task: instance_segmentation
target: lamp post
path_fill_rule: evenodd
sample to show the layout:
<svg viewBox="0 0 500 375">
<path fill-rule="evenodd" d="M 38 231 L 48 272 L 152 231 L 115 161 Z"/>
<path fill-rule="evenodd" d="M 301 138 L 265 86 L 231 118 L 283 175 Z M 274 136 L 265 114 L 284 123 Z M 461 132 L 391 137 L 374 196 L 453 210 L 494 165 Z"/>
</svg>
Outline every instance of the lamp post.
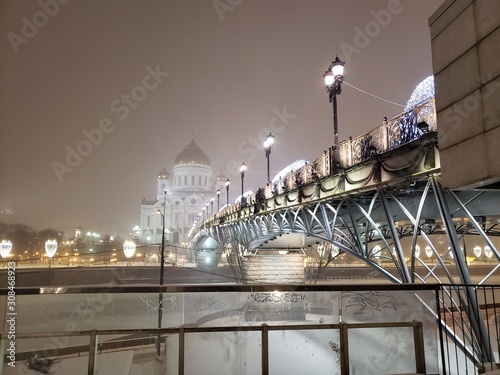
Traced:
<svg viewBox="0 0 500 375">
<path fill-rule="evenodd" d="M 160 286 L 162 286 L 164 281 L 164 269 L 165 247 L 165 219 L 166 201 L 167 191 L 164 191 L 163 213 L 159 210 L 156 212 L 161 215 L 162 219 L 162 236 L 161 240 L 160 267 Z M 158 311 L 158 328 L 161 328 L 163 308 L 162 309 L 163 301 L 163 294 L 160 290 L 159 296 Z M 160 357 L 161 334 L 159 334 L 157 340 L 157 356 Z"/>
<path fill-rule="evenodd" d="M 217 189 L 216 193 L 217 195 L 217 213 L 220 209 L 220 196 L 221 192 L 220 189 Z"/>
<path fill-rule="evenodd" d="M 49 259 L 49 269 L 51 266 L 51 260 L 52 258 L 55 254 L 57 250 L 58 245 L 56 240 L 47 240 L 45 243 L 45 251 Z"/>
<path fill-rule="evenodd" d="M 0 254 L 2 258 L 7 258 L 9 255 L 12 249 L 12 243 L 13 242 L 9 241 L 2 240 L 2 241 L 0 244 Z"/>
<path fill-rule="evenodd" d="M 203 217 L 203 221 L 205 221 L 205 213 L 206 207 L 203 207 L 202 209 Z"/>
<path fill-rule="evenodd" d="M 230 181 L 227 177 L 225 182 L 226 192 L 226 205 L 229 205 L 229 191 Z"/>
<path fill-rule="evenodd" d="M 274 142 L 274 135 L 270 132 L 264 141 L 263 146 L 265 151 L 265 155 L 267 160 L 267 183 L 271 183 L 270 176 L 270 158 L 271 150 L 273 146 Z"/>
<path fill-rule="evenodd" d="M 213 206 L 215 198 L 213 197 L 210 198 L 211 211 L 211 215 L 213 215 Z"/>
<path fill-rule="evenodd" d="M 241 201 L 242 205 L 245 203 L 243 193 L 244 195 L 244 176 L 247 169 L 245 162 L 243 162 L 240 167 L 241 183 Z"/>
<path fill-rule="evenodd" d="M 331 63 L 324 75 L 326 91 L 329 93 L 329 100 L 333 105 L 334 134 L 334 146 L 337 151 L 338 148 L 338 130 L 337 107 L 337 95 L 341 95 L 341 84 L 344 79 L 344 68 L 345 62 L 342 61 L 336 56 L 335 60 Z"/>
</svg>

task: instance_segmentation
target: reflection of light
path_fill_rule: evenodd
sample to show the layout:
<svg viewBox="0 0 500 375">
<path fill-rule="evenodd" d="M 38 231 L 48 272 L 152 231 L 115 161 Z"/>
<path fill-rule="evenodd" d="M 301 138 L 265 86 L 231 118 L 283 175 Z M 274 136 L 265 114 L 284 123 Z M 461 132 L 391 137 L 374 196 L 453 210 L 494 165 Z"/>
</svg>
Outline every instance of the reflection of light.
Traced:
<svg viewBox="0 0 500 375">
<path fill-rule="evenodd" d="M 208 257 L 206 257 L 205 261 L 207 262 L 205 263 L 210 263 L 210 258 Z"/>
<path fill-rule="evenodd" d="M 485 246 L 484 249 L 484 254 L 489 258 L 491 258 L 493 254 L 493 252 L 489 246 Z"/>
<path fill-rule="evenodd" d="M 430 246 L 426 246 L 425 249 L 426 256 L 429 258 L 432 257 L 433 251 L 432 253 L 432 248 Z"/>
<path fill-rule="evenodd" d="M 373 255 L 374 257 L 378 259 L 380 258 L 381 252 L 381 247 L 378 245 L 377 245 L 372 249 Z"/>
<path fill-rule="evenodd" d="M 475 246 L 473 250 L 476 257 L 479 258 L 481 255 L 482 250 L 481 247 L 477 246 Z"/>
<path fill-rule="evenodd" d="M 415 256 L 418 257 L 420 256 L 420 246 L 416 245 L 415 248 Z"/>
</svg>

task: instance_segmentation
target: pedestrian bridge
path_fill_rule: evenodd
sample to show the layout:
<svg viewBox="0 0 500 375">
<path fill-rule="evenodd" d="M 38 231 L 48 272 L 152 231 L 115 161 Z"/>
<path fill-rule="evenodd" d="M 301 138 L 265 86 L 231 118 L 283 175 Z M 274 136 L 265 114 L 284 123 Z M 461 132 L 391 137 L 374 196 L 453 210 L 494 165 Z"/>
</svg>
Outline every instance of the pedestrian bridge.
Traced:
<svg viewBox="0 0 500 375">
<path fill-rule="evenodd" d="M 272 283 L 278 275 L 268 272 L 264 280 L 249 273 L 249 265 L 264 256 L 281 256 L 284 264 L 294 255 L 301 255 L 303 262 L 297 273 L 288 267 L 297 283 L 303 282 L 306 276 L 316 277 L 324 267 L 352 260 L 363 262 L 395 283 L 472 283 L 469 267 L 479 266 L 486 267 L 485 275 L 473 281 L 482 284 L 494 277 L 499 268 L 500 192 L 493 190 L 443 190 L 440 181 L 440 164 L 434 99 L 430 99 L 412 110 L 385 121 L 377 128 L 360 136 L 340 143 L 338 150 L 331 148 L 318 159 L 275 179 L 273 183 L 259 189 L 254 194 L 235 204 L 225 207 L 199 225 L 190 243 L 191 248 L 214 258 L 225 257 L 232 268 L 236 279 L 245 282 Z"/>
<path fill-rule="evenodd" d="M 286 173 L 237 203 L 222 209 L 197 226 L 189 246 L 198 253 L 198 259 L 227 260 L 237 281 L 252 284 L 299 284 L 317 278 L 326 266 L 347 264 L 353 260 L 363 263 L 394 283 L 419 283 L 446 284 L 461 288 L 454 297 L 447 296 L 458 311 L 464 311 L 473 348 L 462 345 L 464 352 L 485 362 L 493 361 L 494 355 L 489 344 L 488 317 L 475 293 L 477 286 L 498 281 L 500 261 L 500 191 L 486 188 L 450 190 L 443 189 L 440 182 L 440 160 L 434 99 L 430 99 L 413 109 L 384 122 L 372 131 L 341 143 L 337 149 L 331 148 L 314 161 Z M 440 321 L 446 330 L 450 322 Z M 460 346 L 457 336 L 449 335 Z M 482 271 L 472 273 L 476 267 Z"/>
</svg>

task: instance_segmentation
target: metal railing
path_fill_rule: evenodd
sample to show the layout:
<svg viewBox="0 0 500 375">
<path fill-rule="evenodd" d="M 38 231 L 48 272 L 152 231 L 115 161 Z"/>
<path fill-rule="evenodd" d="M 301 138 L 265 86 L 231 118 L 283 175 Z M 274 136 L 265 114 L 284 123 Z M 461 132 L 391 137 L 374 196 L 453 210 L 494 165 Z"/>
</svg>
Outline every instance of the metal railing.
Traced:
<svg viewBox="0 0 500 375">
<path fill-rule="evenodd" d="M 96 361 L 98 352 L 109 350 L 123 350 L 133 348 L 151 346 L 156 343 L 156 338 L 174 335 L 178 337 L 178 352 L 177 375 L 185 375 L 186 349 L 186 335 L 197 333 L 246 332 L 260 332 L 261 344 L 261 374 L 266 375 L 270 374 L 269 332 L 276 331 L 339 330 L 340 342 L 337 351 L 340 364 L 340 375 L 349 375 L 349 330 L 354 329 L 401 328 L 412 328 L 415 368 L 417 373 L 426 373 L 426 368 L 422 322 L 363 323 L 349 324 L 344 322 L 337 324 L 287 325 L 271 325 L 263 324 L 259 326 L 196 327 L 186 327 L 144 330 L 97 330 L 73 332 L 58 332 L 31 334 L 21 334 L 16 337 L 21 340 L 25 339 L 65 337 L 89 337 L 89 344 L 73 347 L 61 348 L 52 353 L 53 357 L 73 355 L 88 355 L 87 375 L 99 374 Z M 139 333 L 142 337 L 103 344 L 99 344 L 99 336 L 125 336 L 129 335 L 137 336 Z M 40 352 L 21 353 L 20 358 L 24 359 L 31 358 L 40 354 Z M 1 335 L 2 340 L 6 339 L 5 335 Z M 166 347 L 162 355 L 166 355 Z M 164 344 L 166 340 L 161 340 Z"/>
<path fill-rule="evenodd" d="M 436 131 L 435 99 L 432 98 L 409 111 L 400 114 L 390 119 L 386 119 L 377 128 L 356 137 L 340 142 L 338 150 L 331 147 L 320 157 L 285 175 L 280 176 L 279 180 L 259 189 L 250 196 L 246 196 L 236 203 L 225 207 L 207 219 L 205 223 L 215 222 L 219 219 L 238 212 L 243 208 L 254 202 L 261 202 L 273 197 L 299 189 L 311 183 L 316 182 L 326 177 L 338 174 L 343 170 L 362 164 L 374 159 L 377 155 L 385 153 L 418 140 L 427 134 Z"/>
<path fill-rule="evenodd" d="M 365 332 L 374 329 L 408 329 L 403 337 L 413 345 L 413 355 L 406 358 L 418 373 L 437 372 L 438 362 L 440 374 L 474 374 L 489 369 L 496 369 L 500 350 L 500 285 L 387 285 L 227 285 L 143 287 L 97 287 L 37 289 L 16 289 L 17 308 L 16 317 L 17 331 L 12 332 L 12 326 L 7 323 L 11 317 L 7 298 L 9 290 L 1 289 L 3 328 L 0 336 L 4 367 L 8 366 L 11 335 L 15 334 L 16 347 L 15 360 L 24 361 L 35 357 L 61 359 L 88 356 L 88 374 L 94 374 L 97 353 L 121 352 L 135 348 L 142 354 L 148 352 L 154 359 L 159 347 L 164 344 L 163 361 L 175 361 L 177 374 L 184 374 L 186 362 L 194 361 L 192 344 L 200 341 L 196 334 L 223 333 L 242 334 L 259 333 L 260 356 L 253 352 L 263 374 L 268 374 L 271 363 L 276 366 L 276 360 L 270 353 L 270 331 L 301 331 L 300 342 L 304 341 L 305 332 L 329 332 L 326 338 L 338 337 L 338 341 L 330 341 L 330 356 L 337 356 L 340 374 L 349 374 L 349 363 L 358 361 L 363 352 L 349 353 L 349 342 L 362 343 L 365 336 L 352 335 L 353 329 Z M 154 328 L 158 311 L 152 303 L 157 300 L 159 292 L 164 296 L 164 328 Z M 378 332 L 365 337 L 374 339 L 375 349 L 384 345 L 398 355 L 399 346 L 391 346 L 383 340 L 378 341 Z M 474 329 L 479 319 L 487 329 Z M 302 354 L 311 356 L 312 347 L 307 347 Z M 228 324 L 230 318 L 237 318 L 238 324 Z M 142 306 L 147 310 L 147 314 L 134 309 Z M 189 357 L 186 350 L 188 341 L 191 345 Z M 124 325 L 115 325 L 115 321 L 124 321 Z M 176 347 L 175 354 L 166 349 Z M 429 357 L 435 357 L 435 364 L 429 361 Z M 470 301 L 477 301 L 478 305 L 470 305 Z"/>
<path fill-rule="evenodd" d="M 493 363 L 500 361 L 499 355 L 500 349 L 500 285 L 440 285 L 438 292 L 438 307 L 440 318 L 440 337 L 442 352 L 443 373 L 473 373 L 478 369 L 494 370 L 499 368 Z M 470 320 L 469 316 L 475 316 L 484 323 L 485 330 L 475 330 L 474 323 Z M 478 304 L 474 306 L 467 304 L 472 299 L 467 297 L 472 294 Z"/>
</svg>

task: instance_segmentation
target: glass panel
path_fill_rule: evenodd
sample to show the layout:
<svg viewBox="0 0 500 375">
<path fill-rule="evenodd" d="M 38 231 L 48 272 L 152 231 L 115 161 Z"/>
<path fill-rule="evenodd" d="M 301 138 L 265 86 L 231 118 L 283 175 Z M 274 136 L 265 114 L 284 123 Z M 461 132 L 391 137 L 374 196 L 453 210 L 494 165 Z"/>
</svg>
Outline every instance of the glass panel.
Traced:
<svg viewBox="0 0 500 375">
<path fill-rule="evenodd" d="M 17 333 L 58 332 L 72 332 L 84 330 L 103 329 L 139 329 L 158 328 L 159 308 L 159 301 L 160 297 L 158 293 L 110 293 L 104 290 L 101 294 L 59 294 L 21 295 L 17 296 L 16 307 L 18 312 L 17 319 Z M 178 327 L 182 321 L 182 293 L 163 293 L 162 327 Z"/>
<path fill-rule="evenodd" d="M 14 362 L 15 366 L 9 365 L 10 360 L 4 361 L 3 371 L 3 375 L 34 374 L 38 374 L 49 373 L 53 375 L 71 374 L 78 375 L 87 373 L 88 362 L 89 336 L 82 336 L 80 337 L 55 337 L 32 339 L 16 339 L 16 353 Z M 7 345 L 6 341 L 3 345 Z"/>
<path fill-rule="evenodd" d="M 339 292 L 283 292 L 275 291 L 273 292 L 244 292 L 238 293 L 226 292 L 204 293 L 186 293 L 185 298 L 184 324 L 224 326 L 243 325 L 260 325 L 265 322 L 274 325 L 303 324 L 317 324 L 321 322 L 328 323 L 339 323 Z"/>
<path fill-rule="evenodd" d="M 248 375 L 258 374 L 262 373 L 261 366 L 261 332 L 221 332 L 211 333 L 190 333 L 185 335 L 185 374 L 192 374 L 215 375 L 231 375 L 235 374 Z"/>
<path fill-rule="evenodd" d="M 148 334 L 138 334 L 134 335 L 124 335 L 120 337 L 112 336 L 98 336 L 98 353 L 96 363 L 96 374 L 117 375 L 127 374 L 142 375 L 163 375 L 168 373 L 166 367 L 168 361 L 165 360 L 165 347 L 163 343 L 164 337 L 161 338 L 162 343 L 160 349 L 160 357 L 157 356 L 157 336 Z M 178 372 L 169 373 L 174 374 Z"/>
<path fill-rule="evenodd" d="M 424 350 L 426 361 L 426 368 L 429 373 L 438 373 L 438 335 L 435 311 L 436 307 L 435 293 L 431 291 L 394 291 L 383 290 L 379 291 L 356 291 L 342 292 L 342 320 L 348 323 L 358 323 L 422 322 L 424 341 Z M 349 347 L 357 348 L 358 353 L 368 353 L 373 349 L 376 353 L 385 352 L 392 352 L 398 355 L 408 354 L 412 358 L 414 358 L 412 329 L 410 336 L 404 336 L 404 344 L 399 340 L 400 329 L 389 328 L 382 331 L 378 330 L 367 329 L 360 332 L 356 329 L 349 329 Z M 391 369 L 379 368 L 374 368 L 375 364 L 368 356 L 362 355 L 358 356 L 354 353 L 350 353 L 351 364 L 357 368 L 372 369 L 377 373 L 398 372 L 396 364 Z M 390 358 L 386 356 L 386 362 L 382 361 L 381 364 L 391 363 Z"/>
<path fill-rule="evenodd" d="M 338 330 L 293 330 L 288 331 L 269 331 L 269 373 L 274 374 L 301 375 L 305 374 L 314 375 L 331 374 L 333 375 L 340 374 L 340 369 L 339 334 Z"/>
</svg>

